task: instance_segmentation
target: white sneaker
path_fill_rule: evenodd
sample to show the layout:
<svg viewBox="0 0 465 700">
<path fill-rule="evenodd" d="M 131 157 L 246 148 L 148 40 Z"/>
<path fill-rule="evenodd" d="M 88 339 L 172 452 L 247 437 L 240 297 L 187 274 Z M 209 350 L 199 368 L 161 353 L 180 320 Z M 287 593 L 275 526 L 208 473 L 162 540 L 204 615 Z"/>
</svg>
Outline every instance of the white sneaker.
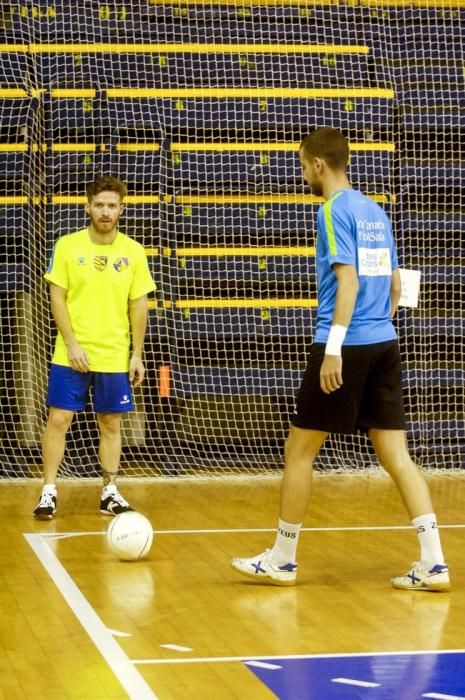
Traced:
<svg viewBox="0 0 465 700">
<path fill-rule="evenodd" d="M 414 562 L 410 571 L 403 576 L 392 578 L 391 582 L 394 588 L 408 590 L 413 589 L 427 591 L 446 591 L 450 589 L 450 581 L 447 564 L 438 564 L 434 566 L 429 570 L 420 562 Z"/>
<path fill-rule="evenodd" d="M 254 579 L 262 583 L 280 586 L 292 586 L 296 583 L 297 564 L 293 563 L 288 563 L 284 565 L 278 565 L 272 558 L 270 549 L 254 557 L 248 558 L 234 558 L 231 562 L 232 568 L 238 573 Z"/>
</svg>

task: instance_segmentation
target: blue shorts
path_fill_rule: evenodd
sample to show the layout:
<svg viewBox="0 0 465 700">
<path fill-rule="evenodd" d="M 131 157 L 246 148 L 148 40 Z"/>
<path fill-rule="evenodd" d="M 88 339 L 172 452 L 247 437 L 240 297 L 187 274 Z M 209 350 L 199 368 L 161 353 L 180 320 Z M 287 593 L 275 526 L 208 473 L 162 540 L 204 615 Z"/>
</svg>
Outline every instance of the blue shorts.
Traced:
<svg viewBox="0 0 465 700">
<path fill-rule="evenodd" d="M 50 371 L 46 406 L 73 411 L 85 409 L 89 398 L 89 388 L 93 386 L 93 407 L 96 413 L 121 413 L 133 410 L 132 392 L 128 372 L 115 373 L 91 372 L 81 373 L 67 366 L 52 364 Z"/>
</svg>

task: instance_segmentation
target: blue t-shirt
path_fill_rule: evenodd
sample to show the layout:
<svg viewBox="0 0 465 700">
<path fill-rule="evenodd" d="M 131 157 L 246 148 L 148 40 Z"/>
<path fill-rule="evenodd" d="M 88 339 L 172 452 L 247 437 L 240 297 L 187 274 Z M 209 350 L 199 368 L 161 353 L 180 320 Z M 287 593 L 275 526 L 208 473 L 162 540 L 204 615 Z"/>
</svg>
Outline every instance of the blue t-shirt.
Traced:
<svg viewBox="0 0 465 700">
<path fill-rule="evenodd" d="M 317 218 L 318 232 L 316 250 L 316 261 L 318 281 L 318 309 L 315 342 L 326 343 L 333 318 L 337 287 L 337 277 L 331 265 L 338 263 L 351 265 L 356 268 L 359 280 L 359 289 L 352 318 L 343 345 L 372 344 L 392 340 L 397 337 L 390 315 L 390 292 L 392 272 L 399 267 L 390 221 L 382 209 L 372 200 L 356 190 L 345 189 L 336 192 L 319 210 Z"/>
</svg>

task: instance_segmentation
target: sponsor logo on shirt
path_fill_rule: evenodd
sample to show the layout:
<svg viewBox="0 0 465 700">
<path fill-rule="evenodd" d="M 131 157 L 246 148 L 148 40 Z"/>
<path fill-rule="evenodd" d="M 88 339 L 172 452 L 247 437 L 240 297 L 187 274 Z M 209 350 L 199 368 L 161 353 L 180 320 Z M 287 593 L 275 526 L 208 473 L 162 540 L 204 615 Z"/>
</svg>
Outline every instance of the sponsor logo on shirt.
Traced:
<svg viewBox="0 0 465 700">
<path fill-rule="evenodd" d="M 116 259 L 114 263 L 113 264 L 114 269 L 118 272 L 123 272 L 127 270 L 129 266 L 129 261 L 127 257 L 122 257 L 117 259 Z"/>
<path fill-rule="evenodd" d="M 93 257 L 93 262 L 94 268 L 98 271 L 103 271 L 106 269 L 108 262 L 108 256 L 97 255 Z"/>
<path fill-rule="evenodd" d="M 377 221 L 357 220 L 357 226 L 358 240 L 364 242 L 374 242 L 385 241 L 385 224 L 381 221 Z"/>
<path fill-rule="evenodd" d="M 81 266 L 86 264 L 86 261 L 84 257 L 83 256 L 79 256 L 77 259 L 77 264 Z"/>
<path fill-rule="evenodd" d="M 367 231 L 359 231 L 358 236 L 360 241 L 367 242 L 375 242 L 380 241 L 385 242 L 385 236 L 383 232 Z"/>
<path fill-rule="evenodd" d="M 360 247 L 358 250 L 359 274 L 367 276 L 389 276 L 392 274 L 390 250 L 389 248 L 370 248 Z"/>
</svg>

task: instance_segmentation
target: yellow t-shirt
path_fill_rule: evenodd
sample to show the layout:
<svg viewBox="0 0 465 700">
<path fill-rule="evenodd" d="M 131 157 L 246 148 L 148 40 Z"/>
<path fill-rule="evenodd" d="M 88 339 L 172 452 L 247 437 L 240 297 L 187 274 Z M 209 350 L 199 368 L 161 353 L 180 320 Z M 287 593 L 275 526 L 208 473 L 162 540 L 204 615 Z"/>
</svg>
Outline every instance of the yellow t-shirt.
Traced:
<svg viewBox="0 0 465 700">
<path fill-rule="evenodd" d="M 144 247 L 119 231 L 111 245 L 98 245 L 92 242 L 88 228 L 60 237 L 55 247 L 44 279 L 67 290 L 66 303 L 73 330 L 77 340 L 89 357 L 91 371 L 106 372 L 127 372 L 129 366 L 130 328 L 128 302 L 155 290 L 155 285 L 150 273 Z M 59 365 L 69 366 L 68 355 L 62 336 L 58 333 L 52 362 Z"/>
</svg>

